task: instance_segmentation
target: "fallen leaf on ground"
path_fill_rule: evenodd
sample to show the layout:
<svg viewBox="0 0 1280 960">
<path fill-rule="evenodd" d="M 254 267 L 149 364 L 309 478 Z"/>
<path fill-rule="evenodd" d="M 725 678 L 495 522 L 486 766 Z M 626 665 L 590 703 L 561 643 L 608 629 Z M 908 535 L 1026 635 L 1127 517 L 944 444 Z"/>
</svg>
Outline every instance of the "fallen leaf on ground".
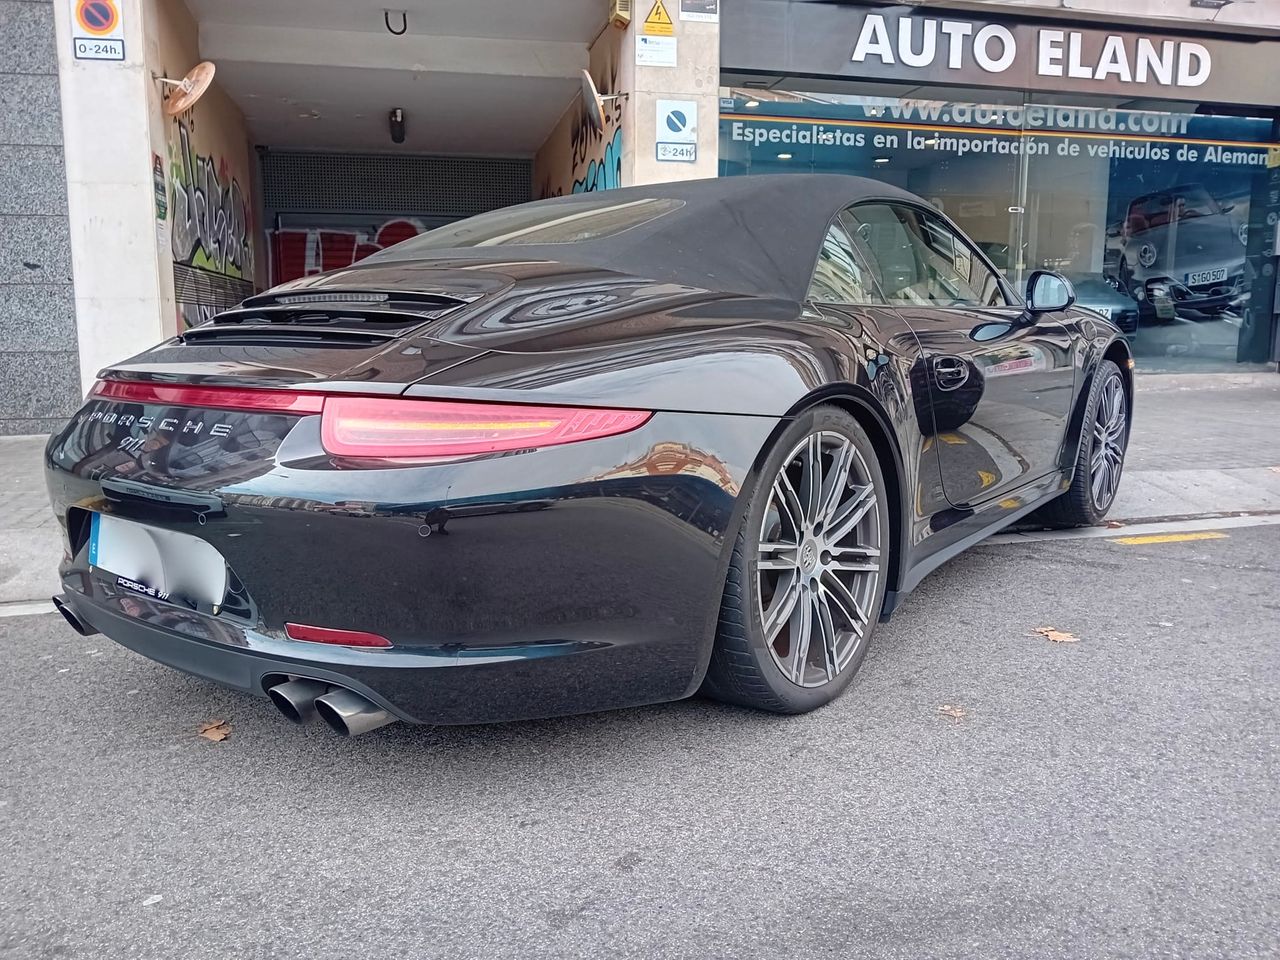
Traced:
<svg viewBox="0 0 1280 960">
<path fill-rule="evenodd" d="M 1106 526 L 1112 529 L 1121 528 L 1125 526 L 1125 524 L 1117 520 L 1110 520 L 1106 522 Z"/>
<path fill-rule="evenodd" d="M 198 729 L 198 736 L 214 742 L 220 742 L 226 739 L 230 735 L 231 729 L 230 723 L 222 719 L 201 724 Z"/>
<path fill-rule="evenodd" d="M 141 902 L 143 906 L 150 906 L 162 901 L 163 897 L 159 895 L 151 895 Z"/>
<path fill-rule="evenodd" d="M 1051 641 L 1061 643 L 1071 643 L 1078 642 L 1080 638 L 1068 632 L 1058 630 L 1052 627 L 1039 627 L 1034 629 L 1034 634 L 1037 634 Z"/>
<path fill-rule="evenodd" d="M 962 707 L 956 705 L 944 704 L 938 708 L 938 713 L 957 721 L 961 720 L 967 716 L 967 711 Z"/>
</svg>

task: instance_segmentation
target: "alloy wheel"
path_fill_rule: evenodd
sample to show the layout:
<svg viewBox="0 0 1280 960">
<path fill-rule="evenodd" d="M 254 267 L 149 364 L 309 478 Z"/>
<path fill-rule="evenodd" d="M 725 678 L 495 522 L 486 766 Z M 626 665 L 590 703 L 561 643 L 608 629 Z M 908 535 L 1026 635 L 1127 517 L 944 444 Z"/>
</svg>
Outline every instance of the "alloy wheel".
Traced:
<svg viewBox="0 0 1280 960">
<path fill-rule="evenodd" d="M 810 434 L 790 452 L 772 483 L 759 534 L 756 569 L 758 609 L 766 643 L 776 665 L 791 682 L 808 688 L 831 682 L 855 659 L 866 643 L 870 628 L 868 612 L 873 606 L 879 581 L 882 534 L 875 490 L 867 464 L 851 440 L 838 432 L 823 431 Z"/>
<path fill-rule="evenodd" d="M 1100 511 L 1108 509 L 1116 495 L 1124 458 L 1126 429 L 1126 400 L 1120 378 L 1112 375 L 1103 385 L 1096 411 L 1093 427 L 1093 445 L 1090 457 L 1090 479 L 1092 496 L 1095 507 Z"/>
</svg>

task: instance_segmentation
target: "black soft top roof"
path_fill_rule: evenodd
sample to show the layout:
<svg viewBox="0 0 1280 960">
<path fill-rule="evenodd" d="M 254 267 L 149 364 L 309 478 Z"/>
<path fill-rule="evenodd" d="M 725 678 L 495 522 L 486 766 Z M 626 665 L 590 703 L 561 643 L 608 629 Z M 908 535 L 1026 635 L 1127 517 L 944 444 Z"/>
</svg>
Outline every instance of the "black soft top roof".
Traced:
<svg viewBox="0 0 1280 960">
<path fill-rule="evenodd" d="M 640 186 L 538 201 L 509 210 L 547 209 L 554 217 L 573 213 L 573 207 L 654 199 L 680 200 L 683 204 L 651 220 L 602 238 L 564 243 L 514 243 L 440 248 L 432 242 L 432 231 L 399 244 L 364 261 L 368 263 L 418 259 L 441 260 L 548 260 L 608 269 L 657 280 L 714 290 L 800 301 L 804 298 L 829 220 L 841 209 L 862 199 L 919 199 L 888 184 L 858 177 L 820 174 L 776 174 L 729 177 Z"/>
</svg>

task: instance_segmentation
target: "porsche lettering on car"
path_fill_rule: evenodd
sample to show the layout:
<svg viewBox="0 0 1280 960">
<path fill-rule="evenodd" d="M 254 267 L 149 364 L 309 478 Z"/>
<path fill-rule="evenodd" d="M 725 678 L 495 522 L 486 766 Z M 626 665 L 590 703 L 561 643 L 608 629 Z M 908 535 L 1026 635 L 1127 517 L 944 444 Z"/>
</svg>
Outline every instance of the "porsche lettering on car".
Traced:
<svg viewBox="0 0 1280 960">
<path fill-rule="evenodd" d="M 932 568 L 1024 516 L 1052 526 L 1099 523 L 1117 496 L 1132 410 L 1131 354 L 1120 329 L 1096 311 L 1077 309 L 1068 279 L 1040 270 L 1017 292 L 951 221 L 917 197 L 881 183 L 843 176 L 787 175 L 634 187 L 514 206 L 432 230 L 350 267 L 271 289 L 101 373 L 84 406 L 46 446 L 47 486 L 66 541 L 57 606 L 76 631 L 101 634 L 156 661 L 273 701 L 294 722 L 320 718 L 347 736 L 392 722 L 479 723 L 611 709 L 702 694 L 761 709 L 794 714 L 824 705 L 848 687 L 876 630 Z"/>
</svg>

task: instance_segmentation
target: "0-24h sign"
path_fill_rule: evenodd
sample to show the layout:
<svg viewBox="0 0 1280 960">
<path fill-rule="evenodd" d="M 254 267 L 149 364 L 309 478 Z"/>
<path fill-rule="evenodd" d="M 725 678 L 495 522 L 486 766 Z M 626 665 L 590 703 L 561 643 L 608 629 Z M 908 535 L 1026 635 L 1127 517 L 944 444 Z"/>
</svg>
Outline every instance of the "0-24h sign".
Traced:
<svg viewBox="0 0 1280 960">
<path fill-rule="evenodd" d="M 70 7 L 73 57 L 78 60 L 100 60 L 123 61 L 125 57 L 123 23 L 117 0 L 68 0 Z"/>
</svg>

